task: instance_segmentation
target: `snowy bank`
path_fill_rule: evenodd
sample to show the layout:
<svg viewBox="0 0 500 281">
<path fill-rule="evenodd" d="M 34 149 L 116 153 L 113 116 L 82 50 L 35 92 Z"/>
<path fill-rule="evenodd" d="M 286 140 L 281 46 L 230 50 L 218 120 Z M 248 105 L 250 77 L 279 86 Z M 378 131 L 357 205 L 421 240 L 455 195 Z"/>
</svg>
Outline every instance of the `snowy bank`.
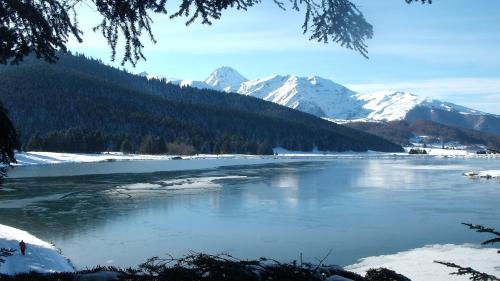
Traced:
<svg viewBox="0 0 500 281">
<path fill-rule="evenodd" d="M 231 154 L 213 155 L 215 154 L 199 154 L 191 156 L 159 155 L 129 154 L 125 154 L 118 152 L 106 152 L 93 154 L 73 153 L 41 152 L 24 152 L 16 153 L 17 163 L 13 166 L 22 166 L 45 165 L 69 163 L 90 163 L 105 162 L 128 161 L 153 160 L 172 160 L 223 159 L 269 159 L 273 160 L 280 159 L 307 159 L 330 158 L 340 158 L 391 157 L 396 155 L 403 156 L 409 156 L 405 153 L 400 153 L 364 152 L 345 152 L 339 153 L 315 151 L 311 152 L 294 151 L 290 151 L 280 148 L 276 148 L 275 151 L 279 155 L 253 155 Z"/>
<path fill-rule="evenodd" d="M 291 158 L 312 159 L 327 159 L 332 158 L 336 159 L 369 158 L 417 157 L 427 156 L 440 157 L 455 157 L 478 158 L 500 158 L 499 154 L 480 155 L 472 151 L 457 149 L 448 149 L 434 148 L 426 149 L 428 155 L 409 155 L 408 152 L 412 147 L 405 147 L 406 152 L 400 153 L 390 153 L 370 151 L 364 152 L 332 152 L 315 150 L 311 152 L 297 151 L 291 151 L 278 147 L 273 150 L 278 155 L 251 155 L 229 154 L 220 155 L 206 154 L 201 154 L 190 156 L 156 155 L 130 154 L 125 154 L 118 152 L 106 152 L 93 154 L 73 153 L 41 152 L 22 152 L 16 153 L 16 158 L 18 162 L 15 166 L 47 165 L 51 164 L 72 163 L 87 163 L 144 160 L 171 160 L 216 159 L 287 159 Z"/>
<path fill-rule="evenodd" d="M 453 281 L 469 280 L 468 276 L 464 276 L 448 275 L 454 270 L 439 264 L 433 262 L 436 261 L 443 261 L 452 262 L 464 266 L 469 266 L 479 271 L 500 277 L 500 269 L 498 266 L 500 263 L 500 254 L 497 253 L 497 249 L 489 248 L 482 248 L 471 244 L 459 245 L 447 244 L 445 245 L 431 245 L 411 250 L 389 255 L 384 255 L 365 258 L 361 259 L 358 263 L 348 266 L 344 269 L 363 275 L 368 269 L 382 267 L 393 270 L 409 278 L 413 281 L 444 281 L 448 280 Z"/>
<path fill-rule="evenodd" d="M 0 224 L 0 248 L 13 249 L 15 250 L 12 256 L 5 257 L 5 262 L 0 264 L 0 274 L 5 274 L 12 275 L 20 273 L 35 271 L 41 273 L 66 272 L 74 272 L 74 269 L 69 260 L 64 257 L 59 252 L 53 245 L 41 240 L 27 232 L 11 227 Z M 22 255 L 19 249 L 19 243 L 22 239 L 27 245 L 26 256 Z"/>
<path fill-rule="evenodd" d="M 126 154 L 115 152 L 110 152 L 97 154 L 71 153 L 45 152 L 20 152 L 15 155 L 17 162 L 16 166 L 36 165 L 70 163 L 84 163 L 99 162 L 120 161 L 143 160 L 167 160 L 172 159 L 172 156 L 160 155 L 148 155 Z"/>
</svg>

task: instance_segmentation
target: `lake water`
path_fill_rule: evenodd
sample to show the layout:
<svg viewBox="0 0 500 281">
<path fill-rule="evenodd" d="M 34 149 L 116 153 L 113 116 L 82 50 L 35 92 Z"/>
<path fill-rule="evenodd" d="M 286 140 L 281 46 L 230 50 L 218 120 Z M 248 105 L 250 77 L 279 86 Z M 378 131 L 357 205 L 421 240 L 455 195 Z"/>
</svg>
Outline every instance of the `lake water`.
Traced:
<svg viewBox="0 0 500 281">
<path fill-rule="evenodd" d="M 344 265 L 352 264 L 361 257 L 393 253 L 430 244 L 457 243 L 477 243 L 488 237 L 468 231 L 460 222 L 470 222 L 500 228 L 500 184 L 498 180 L 470 179 L 461 175 L 464 171 L 480 169 L 500 169 L 500 160 L 488 159 L 387 158 L 383 159 L 339 159 L 268 163 L 260 165 L 245 165 L 204 169 L 195 171 L 161 172 L 162 161 L 139 161 L 91 164 L 64 164 L 35 167 L 18 167 L 4 183 L 0 191 L 0 223 L 23 229 L 54 243 L 80 268 L 101 264 L 105 265 L 134 266 L 153 256 L 163 256 L 167 253 L 179 257 L 190 252 L 228 253 L 243 258 L 271 257 L 284 261 L 296 260 L 302 252 L 304 260 L 313 261 L 333 250 L 326 262 Z M 63 176 L 73 171 L 81 175 L 97 166 L 100 172 L 93 175 Z M 184 161 L 181 165 L 189 165 L 190 161 Z"/>
</svg>

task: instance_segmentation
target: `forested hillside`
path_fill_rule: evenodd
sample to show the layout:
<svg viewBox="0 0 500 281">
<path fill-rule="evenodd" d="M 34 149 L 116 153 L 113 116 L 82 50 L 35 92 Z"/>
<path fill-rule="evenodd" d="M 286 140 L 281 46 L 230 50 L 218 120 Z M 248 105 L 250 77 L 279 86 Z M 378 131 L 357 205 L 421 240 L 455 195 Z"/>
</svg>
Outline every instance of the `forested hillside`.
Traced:
<svg viewBox="0 0 500 281">
<path fill-rule="evenodd" d="M 381 138 L 317 118 L 313 116 L 251 97 L 226 94 L 214 91 L 182 88 L 159 81 L 153 81 L 104 65 L 97 61 L 80 56 L 63 55 L 57 64 L 49 64 L 30 59 L 19 66 L 5 66 L 0 69 L 0 99 L 8 110 L 20 134 L 24 149 L 72 152 L 97 152 L 106 150 L 149 153 L 235 153 L 270 154 L 273 147 L 279 146 L 292 150 L 308 151 L 316 147 L 321 150 L 340 151 L 350 150 L 359 151 L 371 150 L 386 151 L 401 151 L 401 147 Z"/>
<path fill-rule="evenodd" d="M 464 145 L 483 145 L 493 149 L 500 149 L 500 137 L 496 135 L 475 130 L 450 126 L 427 120 L 417 120 L 412 123 L 405 121 L 379 122 L 355 122 L 346 124 L 347 126 L 373 134 L 377 135 L 393 142 L 403 145 L 409 144 L 410 138 L 417 136 L 427 136 L 428 141 L 441 142 L 449 142 L 453 141 L 458 142 Z"/>
</svg>

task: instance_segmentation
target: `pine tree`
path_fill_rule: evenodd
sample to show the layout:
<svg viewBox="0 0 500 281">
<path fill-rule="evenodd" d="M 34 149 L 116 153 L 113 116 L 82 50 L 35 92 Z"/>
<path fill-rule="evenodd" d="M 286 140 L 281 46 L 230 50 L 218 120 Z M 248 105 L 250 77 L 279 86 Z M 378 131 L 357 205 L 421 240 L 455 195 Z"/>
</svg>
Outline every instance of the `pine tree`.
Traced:
<svg viewBox="0 0 500 281">
<path fill-rule="evenodd" d="M 134 152 L 132 145 L 129 139 L 127 138 L 125 138 L 122 142 L 120 146 L 120 151 L 123 153 L 130 153 Z"/>
<path fill-rule="evenodd" d="M 15 150 L 20 148 L 20 144 L 18 139 L 18 135 L 14 127 L 12 122 L 9 117 L 6 109 L 4 108 L 2 103 L 0 103 L 0 163 L 6 164 L 15 163 Z"/>
</svg>

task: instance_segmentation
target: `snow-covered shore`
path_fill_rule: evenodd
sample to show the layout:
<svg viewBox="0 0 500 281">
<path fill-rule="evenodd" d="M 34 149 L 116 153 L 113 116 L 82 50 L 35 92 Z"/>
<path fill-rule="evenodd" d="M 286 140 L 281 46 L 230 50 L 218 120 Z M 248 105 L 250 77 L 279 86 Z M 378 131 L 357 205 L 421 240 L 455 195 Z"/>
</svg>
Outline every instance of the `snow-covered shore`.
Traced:
<svg viewBox="0 0 500 281">
<path fill-rule="evenodd" d="M 41 240 L 27 232 L 11 227 L 0 224 L 0 248 L 13 249 L 15 250 L 12 256 L 5 257 L 5 262 L 0 264 L 0 274 L 5 274 L 12 275 L 20 273 L 34 271 L 42 273 L 63 272 L 73 272 L 75 271 L 69 260 L 60 254 L 57 248 L 52 245 L 51 244 Z M 27 245 L 26 255 L 22 255 L 19 249 L 19 243 L 22 239 Z"/>
<path fill-rule="evenodd" d="M 479 246 L 470 244 L 460 245 L 447 244 L 445 245 L 431 245 L 394 254 L 370 257 L 361 259 L 358 263 L 348 266 L 345 269 L 364 275 L 368 269 L 382 267 L 393 270 L 408 277 L 413 281 L 468 281 L 470 276 L 464 276 L 450 275 L 454 270 L 443 265 L 435 263 L 433 261 L 441 261 L 452 262 L 465 267 L 471 267 L 478 271 L 487 273 L 496 276 L 500 276 L 500 269 L 498 266 L 500 263 L 500 254 L 497 253 L 497 249 L 489 248 L 483 248 Z"/>
<path fill-rule="evenodd" d="M 274 149 L 279 154 L 270 156 L 250 155 L 226 154 L 222 155 L 202 154 L 191 156 L 155 155 L 133 154 L 125 154 L 118 152 L 107 152 L 96 154 L 70 153 L 44 152 L 24 152 L 16 153 L 16 158 L 18 162 L 13 166 L 45 165 L 67 163 L 91 163 L 100 162 L 123 161 L 156 160 L 173 160 L 181 158 L 185 160 L 196 159 L 274 159 L 300 158 L 304 159 L 311 158 L 371 158 L 404 157 L 420 157 L 424 156 L 441 157 L 492 158 L 500 158 L 500 155 L 479 155 L 472 151 L 447 149 L 432 148 L 427 150 L 428 155 L 410 155 L 406 152 L 402 153 L 366 152 L 351 152 L 335 153 L 316 151 L 310 152 L 290 151 L 283 149 Z M 404 148 L 408 152 L 410 148 Z"/>
<path fill-rule="evenodd" d="M 68 163 L 89 163 L 96 162 L 119 161 L 144 160 L 167 160 L 172 159 L 172 156 L 160 155 L 150 155 L 128 154 L 109 152 L 97 154 L 71 153 L 45 152 L 21 152 L 16 154 L 17 163 L 13 166 L 42 165 Z"/>
<path fill-rule="evenodd" d="M 445 245 L 432 245 L 388 255 L 369 257 L 361 259 L 355 264 L 345 267 L 345 269 L 364 275 L 368 269 L 383 267 L 393 270 L 408 277 L 414 281 L 466 281 L 469 277 L 463 276 L 449 275 L 454 270 L 433 262 L 437 261 L 445 261 L 471 267 L 479 271 L 500 277 L 500 268 L 496 265 L 500 264 L 500 256 L 495 249 L 469 244 L 459 245 L 447 244 Z M 20 273 L 33 271 L 41 273 L 64 272 L 76 272 L 67 258 L 61 255 L 54 246 L 22 230 L 0 224 L 0 248 L 15 249 L 14 255 L 5 258 L 5 262 L 0 264 L 0 274 L 14 275 Z M 21 255 L 18 244 L 21 239 L 27 243 L 27 251 L 25 256 Z"/>
<path fill-rule="evenodd" d="M 103 162 L 126 161 L 157 160 L 182 160 L 211 159 L 287 159 L 294 158 L 303 159 L 312 158 L 316 159 L 321 158 L 349 158 L 380 157 L 409 156 L 405 153 L 391 153 L 369 152 L 362 153 L 356 152 L 330 153 L 326 153 L 318 151 L 309 152 L 289 151 L 282 149 L 276 149 L 278 155 L 257 155 L 225 154 L 218 155 L 210 154 L 199 154 L 191 156 L 159 155 L 131 154 L 125 154 L 118 152 L 106 152 L 95 154 L 71 153 L 43 152 L 24 152 L 16 153 L 17 162 L 14 166 L 48 165 L 52 164 L 73 163 L 90 163 Z"/>
</svg>

